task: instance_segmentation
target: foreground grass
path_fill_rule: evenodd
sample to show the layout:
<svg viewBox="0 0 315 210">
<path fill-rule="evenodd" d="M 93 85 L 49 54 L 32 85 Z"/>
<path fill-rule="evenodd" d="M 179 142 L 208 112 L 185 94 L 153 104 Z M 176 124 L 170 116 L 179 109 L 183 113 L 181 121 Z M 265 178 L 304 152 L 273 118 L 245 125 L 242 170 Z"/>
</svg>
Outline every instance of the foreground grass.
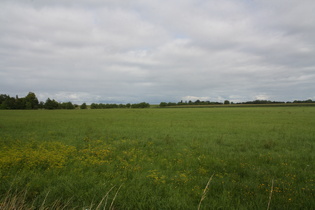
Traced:
<svg viewBox="0 0 315 210">
<path fill-rule="evenodd" d="M 197 209 L 200 204 L 200 209 L 225 209 L 230 208 L 243 209 L 266 209 L 269 204 L 271 209 L 311 209 L 315 206 L 314 195 L 314 181 L 315 107 L 288 107 L 258 108 L 169 109 L 111 110 L 0 111 L 0 192 L 2 196 L 0 206 L 6 203 L 6 198 L 14 198 L 23 195 L 23 203 L 30 208 L 65 206 L 72 208 L 94 208 L 107 206 L 116 209 Z M 210 176 L 212 182 L 207 186 Z"/>
</svg>

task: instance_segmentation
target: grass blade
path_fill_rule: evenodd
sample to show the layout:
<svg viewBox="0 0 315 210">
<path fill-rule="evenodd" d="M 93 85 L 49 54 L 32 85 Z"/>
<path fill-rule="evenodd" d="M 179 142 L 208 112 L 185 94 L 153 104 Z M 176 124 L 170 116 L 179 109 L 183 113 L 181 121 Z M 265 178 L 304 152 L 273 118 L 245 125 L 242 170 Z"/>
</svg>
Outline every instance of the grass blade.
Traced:
<svg viewBox="0 0 315 210">
<path fill-rule="evenodd" d="M 202 196 L 198 206 L 198 210 L 200 209 L 202 201 L 206 198 L 206 195 L 209 189 L 209 185 L 212 180 L 212 179 L 214 175 L 213 173 L 212 175 L 209 179 L 205 188 L 204 188 Z"/>
</svg>

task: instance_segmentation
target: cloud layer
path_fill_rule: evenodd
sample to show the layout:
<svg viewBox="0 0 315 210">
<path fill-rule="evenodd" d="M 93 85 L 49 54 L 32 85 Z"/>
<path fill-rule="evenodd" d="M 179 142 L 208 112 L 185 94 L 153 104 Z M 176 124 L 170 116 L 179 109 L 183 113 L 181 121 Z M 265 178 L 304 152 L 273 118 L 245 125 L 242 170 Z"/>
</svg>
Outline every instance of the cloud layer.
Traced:
<svg viewBox="0 0 315 210">
<path fill-rule="evenodd" d="M 87 102 L 122 103 L 146 101 L 152 103 L 158 103 L 162 101 L 197 100 L 221 101 L 227 99 L 235 102 L 259 99 L 278 100 L 315 99 L 315 12 L 315 4 L 314 0 L 292 1 L 275 0 L 271 1 L 245 0 L 236 0 L 208 1 L 202 0 L 148 1 L 140 0 L 133 3 L 118 0 L 108 1 L 95 0 L 87 1 L 56 0 L 52 2 L 43 0 L 15 1 L 2 0 L 0 4 L 0 87 L 1 93 L 24 96 L 30 91 L 34 91 L 41 100 L 45 100 L 49 97 L 61 101 L 71 101 L 77 103 Z"/>
</svg>

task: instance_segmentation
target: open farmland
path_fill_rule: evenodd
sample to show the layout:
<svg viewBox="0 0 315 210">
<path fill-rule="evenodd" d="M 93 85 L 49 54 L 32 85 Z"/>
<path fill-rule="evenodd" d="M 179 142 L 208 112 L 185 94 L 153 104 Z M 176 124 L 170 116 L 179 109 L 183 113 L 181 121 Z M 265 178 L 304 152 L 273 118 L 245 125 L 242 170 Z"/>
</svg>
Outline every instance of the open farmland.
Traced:
<svg viewBox="0 0 315 210">
<path fill-rule="evenodd" d="M 4 110 L 0 111 L 0 207 L 14 203 L 25 207 L 68 208 L 80 209 L 85 208 L 141 209 L 199 209 L 249 209 L 293 209 L 312 209 L 315 205 L 315 107 L 230 107 L 226 108 L 119 109 L 97 110 L 42 110 L 22 111 Z"/>
</svg>

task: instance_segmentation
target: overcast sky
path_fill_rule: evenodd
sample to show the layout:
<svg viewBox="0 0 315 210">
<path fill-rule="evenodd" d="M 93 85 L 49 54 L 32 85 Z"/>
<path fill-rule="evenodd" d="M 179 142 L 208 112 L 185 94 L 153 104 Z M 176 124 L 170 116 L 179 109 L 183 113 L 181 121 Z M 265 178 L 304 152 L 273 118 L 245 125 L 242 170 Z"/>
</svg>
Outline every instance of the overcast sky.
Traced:
<svg viewBox="0 0 315 210">
<path fill-rule="evenodd" d="M 42 102 L 49 97 L 61 102 L 71 101 L 75 103 L 136 103 L 144 101 L 154 104 L 164 101 L 177 102 L 181 100 L 202 100 L 219 101 L 228 100 L 236 102 L 260 99 L 284 101 L 315 99 L 315 0 L 154 0 L 84 0 L 0 0 L 0 93 L 23 97 L 33 91 Z"/>
</svg>

